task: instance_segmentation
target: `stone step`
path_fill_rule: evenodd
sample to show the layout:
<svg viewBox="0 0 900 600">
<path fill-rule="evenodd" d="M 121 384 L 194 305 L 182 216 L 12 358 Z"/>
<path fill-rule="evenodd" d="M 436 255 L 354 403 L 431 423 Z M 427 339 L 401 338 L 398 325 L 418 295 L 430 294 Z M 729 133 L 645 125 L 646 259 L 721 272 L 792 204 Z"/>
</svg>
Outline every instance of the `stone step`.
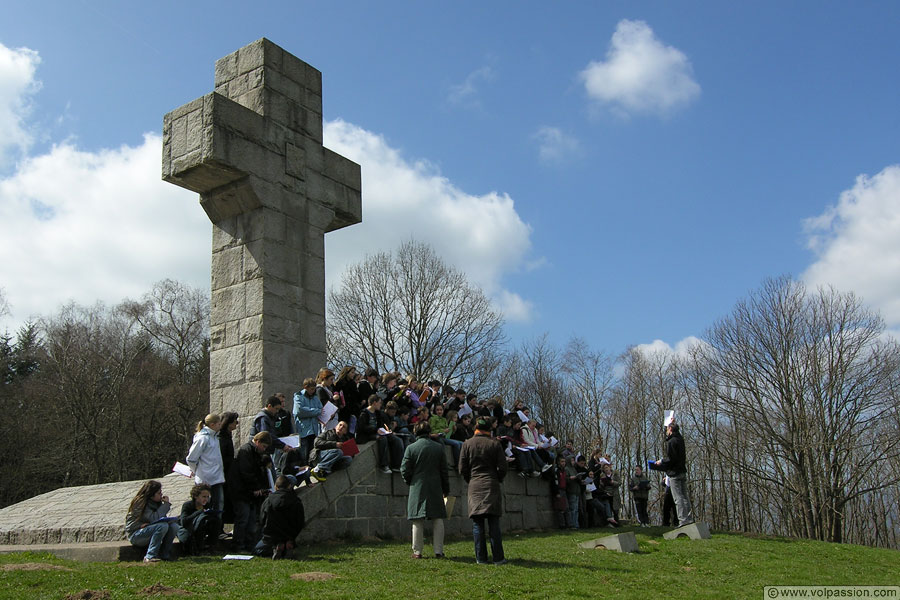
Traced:
<svg viewBox="0 0 900 600">
<path fill-rule="evenodd" d="M 703 539 L 710 539 L 711 537 L 708 525 L 704 522 L 694 522 L 664 533 L 664 538 L 672 540 L 681 537 L 687 537 L 694 540 Z"/>
<path fill-rule="evenodd" d="M 619 534 L 598 538 L 580 543 L 579 546 L 586 549 L 601 549 L 612 550 L 622 552 L 638 552 L 639 548 L 634 532 L 624 532 Z"/>
</svg>

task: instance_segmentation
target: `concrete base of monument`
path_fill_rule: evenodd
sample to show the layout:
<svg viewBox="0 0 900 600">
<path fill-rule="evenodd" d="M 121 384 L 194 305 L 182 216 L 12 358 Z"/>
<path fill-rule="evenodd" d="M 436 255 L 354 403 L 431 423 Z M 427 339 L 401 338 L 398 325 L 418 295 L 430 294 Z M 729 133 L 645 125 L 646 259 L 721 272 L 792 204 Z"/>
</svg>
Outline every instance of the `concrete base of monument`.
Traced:
<svg viewBox="0 0 900 600">
<path fill-rule="evenodd" d="M 0 552 L 46 551 L 63 558 L 97 561 L 140 560 L 143 551 L 130 545 L 124 538 L 124 519 L 128 505 L 144 480 L 58 489 L 0 510 Z M 347 469 L 330 474 L 326 481 L 309 488 L 301 487 L 297 492 L 304 504 L 307 524 L 297 541 L 306 542 L 340 539 L 411 539 L 411 526 L 406 517 L 407 487 L 399 474 L 384 474 L 377 467 L 375 444 L 365 444 Z M 554 529 L 557 520 L 550 503 L 548 483 L 542 479 L 523 479 L 511 476 L 503 482 L 504 514 L 500 521 L 504 531 Z M 445 524 L 446 535 L 470 535 L 472 525 L 467 516 L 466 497 L 467 487 L 463 479 L 451 471 L 451 495 L 457 499 Z M 193 480 L 176 474 L 171 474 L 159 479 L 173 507 L 169 514 L 177 515 L 182 503 L 188 499 Z"/>
<path fill-rule="evenodd" d="M 676 539 L 680 537 L 687 537 L 694 540 L 703 539 L 710 539 L 711 537 L 708 525 L 704 522 L 694 522 L 687 525 L 679 527 L 670 531 L 664 533 L 663 536 L 666 539 Z"/>
<path fill-rule="evenodd" d="M 639 548 L 634 532 L 624 532 L 624 533 L 593 539 L 579 544 L 580 547 L 586 549 L 601 549 L 612 550 L 622 552 L 638 552 Z"/>
</svg>

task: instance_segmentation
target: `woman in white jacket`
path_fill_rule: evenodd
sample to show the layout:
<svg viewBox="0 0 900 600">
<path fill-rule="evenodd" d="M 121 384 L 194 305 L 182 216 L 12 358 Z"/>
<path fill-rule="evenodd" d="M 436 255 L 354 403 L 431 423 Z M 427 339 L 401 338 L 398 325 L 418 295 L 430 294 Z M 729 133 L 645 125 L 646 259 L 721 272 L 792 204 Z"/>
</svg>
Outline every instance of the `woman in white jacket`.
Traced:
<svg viewBox="0 0 900 600">
<path fill-rule="evenodd" d="M 216 518 L 221 520 L 224 507 L 224 487 L 225 479 L 222 458 L 217 433 L 221 427 L 221 416 L 217 414 L 209 414 L 199 423 L 186 459 L 187 464 L 193 472 L 196 484 L 206 484 L 210 486 L 211 490 L 210 508 L 214 510 Z"/>
</svg>

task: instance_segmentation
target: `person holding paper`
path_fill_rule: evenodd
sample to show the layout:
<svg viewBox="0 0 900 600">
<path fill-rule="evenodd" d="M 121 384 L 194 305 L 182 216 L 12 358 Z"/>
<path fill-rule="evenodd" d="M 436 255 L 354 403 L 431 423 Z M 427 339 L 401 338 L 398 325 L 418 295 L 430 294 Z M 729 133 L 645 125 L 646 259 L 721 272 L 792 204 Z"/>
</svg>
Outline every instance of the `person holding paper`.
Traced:
<svg viewBox="0 0 900 600">
<path fill-rule="evenodd" d="M 459 462 L 459 472 L 468 484 L 468 513 L 473 522 L 473 532 L 476 560 L 477 564 L 488 564 L 488 557 L 485 537 L 488 529 L 490 534 L 492 558 L 495 565 L 507 564 L 503 548 L 500 518 L 502 514 L 502 494 L 500 485 L 507 472 L 506 456 L 500 442 L 490 437 L 493 425 L 491 417 L 477 417 L 475 428 L 475 435 L 463 444 Z"/>
<path fill-rule="evenodd" d="M 683 438 L 677 423 L 671 421 L 666 428 L 666 457 L 655 462 L 652 469 L 665 471 L 668 478 L 670 488 L 675 502 L 678 520 L 681 527 L 694 522 L 694 519 L 687 488 L 686 453 Z"/>
<path fill-rule="evenodd" d="M 422 559 L 424 544 L 424 520 L 428 519 L 433 521 L 433 547 L 436 558 L 443 558 L 444 521 L 447 517 L 445 500 L 449 493 L 449 475 L 443 445 L 430 438 L 431 428 L 428 422 L 416 423 L 414 430 L 417 439 L 405 450 L 400 469 L 402 479 L 410 486 L 407 507 L 407 517 L 412 523 L 412 559 Z"/>
<path fill-rule="evenodd" d="M 377 445 L 378 457 L 378 466 L 384 473 L 399 472 L 404 453 L 403 442 L 391 431 L 381 410 L 382 404 L 381 397 L 372 394 L 368 399 L 368 405 L 366 409 L 362 410 L 357 421 L 358 427 L 356 438 L 358 443 L 365 443 L 375 440 Z"/>
<path fill-rule="evenodd" d="M 318 418 L 322 415 L 323 407 L 316 393 L 316 384 L 314 378 L 306 378 L 303 382 L 303 389 L 295 393 L 293 397 L 293 413 L 295 424 L 295 428 L 300 439 L 298 451 L 300 455 L 297 464 L 304 465 L 309 465 L 309 458 L 316 436 L 319 432 L 319 422 Z"/>
<path fill-rule="evenodd" d="M 277 434 L 278 433 L 274 417 L 283 406 L 281 399 L 276 394 L 268 398 L 265 405 L 255 417 L 250 430 L 250 437 L 253 438 L 257 433 L 264 432 L 268 432 L 273 440 L 268 448 L 270 455 L 274 449 L 284 452 L 294 449 L 278 439 Z"/>
<path fill-rule="evenodd" d="M 157 562 L 161 560 L 170 560 L 173 542 L 176 534 L 176 524 L 167 518 L 167 514 L 171 507 L 168 496 L 163 496 L 161 483 L 153 479 L 144 483 L 130 503 L 126 517 L 125 533 L 130 543 L 137 547 L 146 547 L 147 551 L 144 557 L 143 562 Z"/>
<path fill-rule="evenodd" d="M 196 484 L 207 484 L 210 488 L 211 499 L 209 507 L 214 511 L 212 518 L 221 520 L 224 509 L 225 499 L 224 485 L 225 481 L 225 474 L 218 434 L 222 424 L 221 416 L 217 414 L 208 414 L 203 421 L 199 422 L 186 461 L 193 473 Z"/>
<path fill-rule="evenodd" d="M 269 432 L 263 431 L 254 435 L 250 441 L 241 446 L 229 472 L 228 483 L 234 509 L 234 529 L 232 542 L 235 549 L 241 552 L 249 552 L 255 545 L 259 538 L 257 527 L 259 510 L 262 501 L 269 492 L 268 474 L 271 463 L 268 451 L 273 439 Z"/>
</svg>

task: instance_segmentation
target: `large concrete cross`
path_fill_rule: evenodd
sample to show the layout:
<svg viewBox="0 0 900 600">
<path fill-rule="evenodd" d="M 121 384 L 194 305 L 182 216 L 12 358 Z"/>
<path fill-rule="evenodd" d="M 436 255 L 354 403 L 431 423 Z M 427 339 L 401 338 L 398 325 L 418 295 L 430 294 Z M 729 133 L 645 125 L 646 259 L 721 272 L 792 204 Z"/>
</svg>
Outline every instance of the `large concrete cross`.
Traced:
<svg viewBox="0 0 900 600">
<path fill-rule="evenodd" d="M 200 193 L 200 203 L 212 222 L 210 411 L 217 412 L 231 410 L 244 417 L 241 430 L 246 431 L 246 420 L 258 411 L 264 398 L 280 390 L 289 395 L 298 388 L 303 377 L 311 376 L 325 364 L 325 304 L 324 233 L 361 222 L 361 178 L 359 165 L 322 146 L 322 73 L 265 39 L 260 39 L 215 62 L 215 91 L 168 113 L 164 118 L 162 179 Z"/>
</svg>

